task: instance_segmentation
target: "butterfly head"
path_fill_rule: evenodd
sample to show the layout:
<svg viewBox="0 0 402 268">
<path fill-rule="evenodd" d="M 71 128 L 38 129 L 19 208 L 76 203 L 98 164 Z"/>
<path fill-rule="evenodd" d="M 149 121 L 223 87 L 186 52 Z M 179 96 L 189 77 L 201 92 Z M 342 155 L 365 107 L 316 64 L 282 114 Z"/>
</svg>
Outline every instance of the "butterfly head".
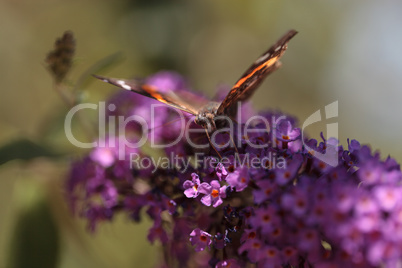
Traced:
<svg viewBox="0 0 402 268">
<path fill-rule="evenodd" d="M 218 106 L 219 108 L 219 103 L 215 102 L 210 102 L 204 107 L 200 111 L 196 116 L 194 121 L 197 124 L 211 132 L 217 129 L 215 122 Z"/>
<path fill-rule="evenodd" d="M 195 121 L 195 123 L 204 128 L 210 131 L 212 131 L 216 129 L 216 127 L 214 119 L 214 114 L 210 113 L 201 114 L 201 113 L 197 115 L 194 121 Z"/>
</svg>

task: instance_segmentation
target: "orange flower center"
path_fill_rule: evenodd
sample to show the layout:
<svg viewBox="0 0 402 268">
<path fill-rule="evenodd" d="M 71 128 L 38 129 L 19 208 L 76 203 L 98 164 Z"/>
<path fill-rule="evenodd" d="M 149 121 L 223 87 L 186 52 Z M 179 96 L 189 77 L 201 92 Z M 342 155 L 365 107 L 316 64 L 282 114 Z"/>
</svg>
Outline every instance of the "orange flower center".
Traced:
<svg viewBox="0 0 402 268">
<path fill-rule="evenodd" d="M 219 195 L 219 191 L 215 189 L 213 190 L 212 191 L 211 196 L 215 198 L 217 198 Z"/>
</svg>

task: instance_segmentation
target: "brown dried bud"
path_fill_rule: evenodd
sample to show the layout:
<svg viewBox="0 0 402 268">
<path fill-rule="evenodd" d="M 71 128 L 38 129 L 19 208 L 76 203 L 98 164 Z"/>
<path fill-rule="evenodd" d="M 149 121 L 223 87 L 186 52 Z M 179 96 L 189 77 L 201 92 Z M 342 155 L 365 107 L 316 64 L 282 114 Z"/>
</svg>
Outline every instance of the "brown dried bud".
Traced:
<svg viewBox="0 0 402 268">
<path fill-rule="evenodd" d="M 66 75 L 69 71 L 72 65 L 72 60 L 74 55 L 76 44 L 72 31 L 66 31 L 62 37 L 57 39 L 54 46 L 55 48 L 54 50 L 49 52 L 46 58 L 46 62 L 50 71 L 54 77 L 57 83 L 62 82 Z"/>
</svg>

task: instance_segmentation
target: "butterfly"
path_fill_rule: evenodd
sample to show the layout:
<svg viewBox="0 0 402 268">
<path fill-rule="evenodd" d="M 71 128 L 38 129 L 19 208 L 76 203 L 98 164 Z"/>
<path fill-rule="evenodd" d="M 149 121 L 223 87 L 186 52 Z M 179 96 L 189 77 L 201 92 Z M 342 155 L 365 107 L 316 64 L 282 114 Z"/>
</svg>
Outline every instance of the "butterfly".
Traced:
<svg viewBox="0 0 402 268">
<path fill-rule="evenodd" d="M 284 35 L 272 46 L 264 53 L 248 68 L 237 82 L 236 82 L 222 102 L 215 102 L 191 92 L 182 90 L 168 91 L 162 91 L 152 85 L 143 83 L 139 80 L 133 80 L 110 78 L 97 75 L 93 76 L 99 79 L 116 86 L 154 99 L 195 116 L 194 122 L 210 132 L 219 128 L 219 121 L 224 116 L 231 118 L 235 118 L 237 111 L 237 104 L 248 99 L 267 76 L 279 68 L 281 64 L 279 60 L 287 49 L 287 44 L 298 32 L 294 30 L 290 30 Z"/>
</svg>

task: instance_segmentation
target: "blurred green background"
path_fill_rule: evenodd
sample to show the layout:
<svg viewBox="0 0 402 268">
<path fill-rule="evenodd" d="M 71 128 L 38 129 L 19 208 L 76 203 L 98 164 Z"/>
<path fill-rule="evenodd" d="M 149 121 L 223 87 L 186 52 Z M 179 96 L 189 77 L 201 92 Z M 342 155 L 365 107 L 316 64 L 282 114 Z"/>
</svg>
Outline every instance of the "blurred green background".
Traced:
<svg viewBox="0 0 402 268">
<path fill-rule="evenodd" d="M 297 116 L 302 123 L 309 115 L 335 101 L 339 100 L 339 118 L 310 125 L 306 131 L 312 137 L 318 138 L 320 131 L 325 131 L 326 123 L 338 122 L 340 142 L 346 146 L 346 138 L 354 138 L 381 151 L 383 157 L 390 155 L 401 161 L 402 111 L 402 29 L 402 2 L 365 0 L 345 1 L 196 0 L 188 1 L 153 0 L 149 1 L 53 0 L 2 0 L 0 4 L 0 68 L 1 72 L 0 127 L 0 267 L 151 267 L 157 263 L 158 248 L 150 246 L 146 239 L 148 222 L 137 225 L 122 216 L 111 224 L 102 224 L 96 234 L 88 234 L 83 221 L 72 217 L 64 198 L 63 183 L 69 167 L 70 160 L 86 152 L 68 143 L 63 130 L 64 117 L 69 110 L 53 87 L 53 82 L 44 64 L 44 59 L 56 39 L 67 29 L 74 32 L 77 43 L 74 67 L 68 78 L 73 85 L 92 66 L 113 53 L 120 52 L 120 60 L 103 70 L 101 74 L 118 77 L 145 76 L 162 69 L 177 70 L 188 78 L 192 86 L 212 97 L 218 84 L 233 84 L 255 59 L 289 29 L 295 28 L 299 33 L 290 43 L 281 69 L 269 77 L 251 99 L 256 109 L 277 108 Z M 83 101 L 97 103 L 117 90 L 85 75 L 81 87 Z"/>
</svg>

